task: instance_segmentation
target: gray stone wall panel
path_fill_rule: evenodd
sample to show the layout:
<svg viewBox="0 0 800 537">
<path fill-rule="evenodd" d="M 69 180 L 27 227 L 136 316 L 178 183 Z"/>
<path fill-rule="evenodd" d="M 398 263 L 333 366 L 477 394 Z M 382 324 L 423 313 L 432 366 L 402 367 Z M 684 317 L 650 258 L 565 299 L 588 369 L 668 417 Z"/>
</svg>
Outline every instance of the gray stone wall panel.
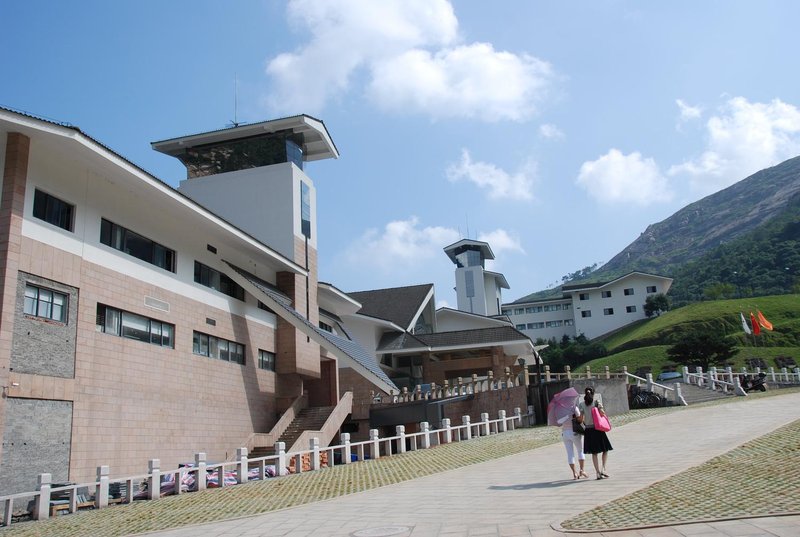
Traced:
<svg viewBox="0 0 800 537">
<path fill-rule="evenodd" d="M 78 289 L 47 279 L 19 271 L 17 289 L 14 330 L 12 345 L 11 369 L 16 372 L 68 378 L 74 378 L 78 300 Z M 60 292 L 68 295 L 68 311 L 66 324 L 24 314 L 24 297 L 27 283 Z"/>
</svg>

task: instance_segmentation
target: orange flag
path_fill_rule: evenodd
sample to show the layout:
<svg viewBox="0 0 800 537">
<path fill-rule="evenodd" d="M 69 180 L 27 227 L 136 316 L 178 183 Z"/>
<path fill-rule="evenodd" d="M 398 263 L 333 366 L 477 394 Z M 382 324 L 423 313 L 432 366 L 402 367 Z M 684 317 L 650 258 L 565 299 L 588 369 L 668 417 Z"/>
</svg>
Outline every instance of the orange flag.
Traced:
<svg viewBox="0 0 800 537">
<path fill-rule="evenodd" d="M 752 324 L 753 334 L 756 335 L 756 336 L 760 334 L 760 328 L 755 316 L 752 312 L 750 312 L 751 326 Z"/>
<path fill-rule="evenodd" d="M 773 325 L 765 318 L 760 310 L 757 310 L 758 322 L 760 326 L 767 330 L 772 331 L 773 329 Z"/>
</svg>

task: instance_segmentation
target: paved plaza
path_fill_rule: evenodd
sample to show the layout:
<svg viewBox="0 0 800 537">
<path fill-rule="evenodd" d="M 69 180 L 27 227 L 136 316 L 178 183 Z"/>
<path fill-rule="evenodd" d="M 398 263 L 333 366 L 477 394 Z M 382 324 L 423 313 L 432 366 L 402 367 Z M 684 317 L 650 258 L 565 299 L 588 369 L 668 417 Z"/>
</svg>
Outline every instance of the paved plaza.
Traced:
<svg viewBox="0 0 800 537">
<path fill-rule="evenodd" d="M 609 479 L 595 480 L 590 460 L 586 462 L 590 479 L 572 481 L 562 444 L 552 442 L 556 428 L 529 429 L 507 433 L 511 439 L 535 432 L 549 436 L 533 449 L 518 449 L 516 453 L 442 472 L 419 472 L 427 475 L 357 493 L 267 512 L 212 522 L 147 533 L 164 537 L 305 537 L 386 537 L 553 536 L 579 531 L 587 535 L 662 537 L 669 536 L 800 536 L 800 490 L 792 468 L 800 468 L 800 421 L 793 409 L 800 408 L 800 389 L 759 397 L 738 398 L 730 402 L 665 411 L 618 426 L 609 433 L 614 448 L 609 457 Z M 284 482 L 289 505 L 294 484 L 306 478 L 311 485 L 340 468 L 230 488 L 68 516 L 41 523 L 23 523 L 1 531 L 0 535 L 118 535 L 129 524 L 128 534 L 143 534 L 134 528 L 133 519 L 147 517 L 150 528 L 175 526 L 169 518 L 179 512 L 185 520 L 202 511 L 230 514 L 235 497 L 241 515 L 263 511 L 263 498 L 255 494 L 259 486 L 270 486 L 273 492 Z M 446 446 L 364 463 L 377 470 L 379 464 L 415 459 L 415 465 L 439 464 L 434 455 L 451 448 Z M 480 451 L 485 438 L 461 443 L 457 449 Z M 361 464 L 349 465 L 352 477 Z M 226 496 L 230 502 L 211 505 Z"/>
</svg>

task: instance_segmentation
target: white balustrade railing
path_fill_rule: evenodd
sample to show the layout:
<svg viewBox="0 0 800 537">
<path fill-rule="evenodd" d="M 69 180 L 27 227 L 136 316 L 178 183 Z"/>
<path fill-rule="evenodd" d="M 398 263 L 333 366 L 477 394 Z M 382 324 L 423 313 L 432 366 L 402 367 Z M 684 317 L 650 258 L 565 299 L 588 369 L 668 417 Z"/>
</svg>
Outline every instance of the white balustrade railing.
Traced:
<svg viewBox="0 0 800 537">
<path fill-rule="evenodd" d="M 746 396 L 747 392 L 742 386 L 742 378 L 757 378 L 762 371 L 758 366 L 751 371 L 746 368 L 742 368 L 740 373 L 735 373 L 730 366 L 722 370 L 712 367 L 704 373 L 701 367 L 697 367 L 695 372 L 690 372 L 688 367 L 683 367 L 683 378 L 685 383 L 715 391 L 732 392 L 737 395 Z M 767 382 L 777 385 L 795 385 L 800 384 L 800 368 L 795 368 L 791 371 L 785 367 L 776 372 L 771 366 L 765 374 Z"/>
<path fill-rule="evenodd" d="M 357 461 L 365 461 L 393 455 L 510 431 L 523 424 L 523 417 L 532 420 L 532 407 L 525 416 L 519 407 L 512 416 L 507 416 L 505 410 L 500 410 L 497 419 L 489 419 L 488 413 L 482 413 L 478 422 L 472 422 L 469 416 L 462 417 L 462 425 L 451 425 L 450 419 L 444 418 L 439 429 L 432 429 L 428 422 L 419 423 L 419 432 L 406 433 L 404 425 L 397 426 L 395 436 L 380 438 L 378 429 L 370 430 L 368 441 L 351 442 L 349 433 L 340 434 L 341 444 L 322 448 L 317 437 L 310 440 L 308 450 L 285 452 L 284 442 L 275 443 L 276 455 L 248 458 L 247 448 L 238 448 L 235 460 L 209 464 L 204 453 L 195 453 L 195 462 L 175 469 L 161 470 L 159 459 L 149 460 L 147 474 L 110 479 L 108 466 L 98 466 L 97 478 L 94 482 L 53 486 L 51 473 L 39 474 L 36 491 L 19 493 L 0 497 L 0 506 L 3 510 L 2 525 L 8 528 L 13 522 L 15 505 L 25 502 L 25 512 L 31 506 L 30 519 L 45 520 L 61 510 L 72 514 L 82 507 L 104 508 L 115 503 L 130 503 L 136 500 L 153 500 L 163 496 L 242 484 L 252 480 L 262 480 L 272 477 L 287 476 L 291 469 L 297 474 L 307 471 L 316 471 L 333 466 L 338 452 L 342 464 L 352 464 L 354 454 Z M 79 490 L 93 491 L 91 500 L 82 496 Z M 119 491 L 114 498 L 110 492 L 112 488 Z M 67 499 L 53 500 L 54 496 Z"/>
<path fill-rule="evenodd" d="M 655 390 L 660 390 L 662 395 L 665 399 L 669 400 L 678 405 L 687 406 L 687 403 L 684 398 L 681 387 L 681 383 L 675 383 L 674 386 L 668 386 L 654 382 L 651 373 L 647 373 L 646 378 L 641 377 L 627 372 L 627 368 L 624 368 L 624 373 L 628 380 L 628 384 L 634 384 L 639 387 L 644 386 L 647 391 L 655 393 L 659 393 Z"/>
</svg>

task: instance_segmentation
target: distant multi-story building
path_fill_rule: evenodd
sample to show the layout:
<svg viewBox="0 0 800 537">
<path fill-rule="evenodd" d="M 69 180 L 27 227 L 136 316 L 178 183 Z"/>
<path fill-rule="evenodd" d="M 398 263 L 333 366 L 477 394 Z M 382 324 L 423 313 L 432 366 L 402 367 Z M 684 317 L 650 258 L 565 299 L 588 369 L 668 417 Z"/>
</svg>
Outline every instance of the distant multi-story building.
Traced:
<svg viewBox="0 0 800 537">
<path fill-rule="evenodd" d="M 561 297 L 532 300 L 522 299 L 502 305 L 502 312 L 509 317 L 516 328 L 534 340 L 559 340 L 566 336 L 573 338 L 580 335 L 593 339 L 645 318 L 644 306 L 647 296 L 667 292 L 672 284 L 672 278 L 638 272 L 632 272 L 611 281 L 569 285 L 563 286 Z"/>
<path fill-rule="evenodd" d="M 509 289 L 509 285 L 506 279 L 502 274 L 486 270 L 484 261 L 494 259 L 494 255 L 488 243 L 482 241 L 463 239 L 444 248 L 446 254 L 456 266 L 455 274 L 457 301 L 457 310 L 490 317 L 501 314 L 502 289 Z"/>
</svg>

